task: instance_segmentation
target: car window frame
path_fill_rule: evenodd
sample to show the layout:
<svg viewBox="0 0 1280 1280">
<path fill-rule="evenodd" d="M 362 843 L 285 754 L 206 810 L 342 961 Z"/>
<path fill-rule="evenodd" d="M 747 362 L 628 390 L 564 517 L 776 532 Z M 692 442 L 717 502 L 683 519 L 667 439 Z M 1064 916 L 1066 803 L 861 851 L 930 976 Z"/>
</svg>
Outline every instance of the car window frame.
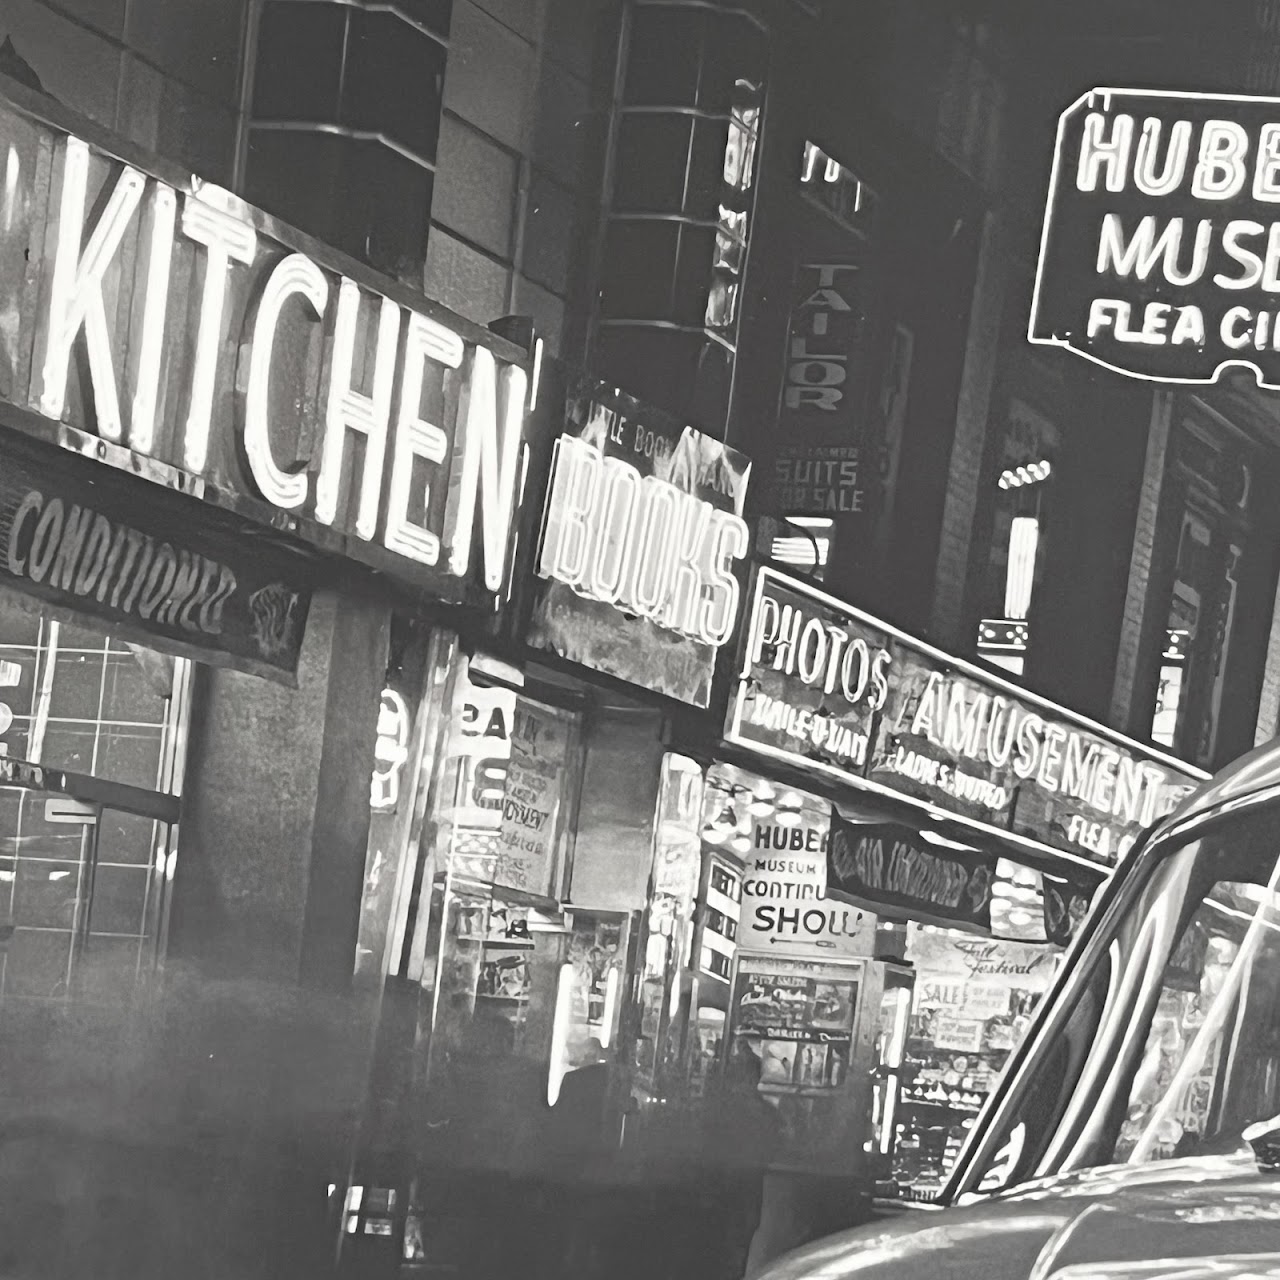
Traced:
<svg viewBox="0 0 1280 1280">
<path fill-rule="evenodd" d="M 1118 917 L 1133 906 L 1164 859 L 1197 840 L 1204 839 L 1252 810 L 1280 801 L 1279 783 L 1158 825 L 1146 838 L 1136 841 L 1111 874 L 1066 952 L 1047 994 L 1036 1009 L 1029 1030 L 1011 1056 L 997 1086 L 968 1133 L 937 1203 L 952 1204 L 963 1198 L 985 1198 L 1007 1193 L 1043 1175 L 1029 1172 L 1016 1181 L 982 1192 L 978 1188 L 1017 1123 L 1020 1106 L 1034 1086 L 1038 1066 L 1046 1059 L 1106 957 L 1118 926 Z"/>
</svg>

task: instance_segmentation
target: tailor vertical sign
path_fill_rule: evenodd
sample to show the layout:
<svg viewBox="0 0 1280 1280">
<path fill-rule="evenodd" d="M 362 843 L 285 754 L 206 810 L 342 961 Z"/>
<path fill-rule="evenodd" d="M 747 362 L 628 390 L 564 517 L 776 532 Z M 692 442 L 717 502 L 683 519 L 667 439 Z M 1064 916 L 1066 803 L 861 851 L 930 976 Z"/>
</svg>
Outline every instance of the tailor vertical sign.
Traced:
<svg viewBox="0 0 1280 1280">
<path fill-rule="evenodd" d="M 418 591 L 443 599 L 482 602 L 506 589 L 531 375 L 528 355 L 410 290 L 284 226 L 230 194 L 98 134 L 78 136 L 0 101 L 0 140 L 5 174 L 0 213 L 0 396 L 3 421 L 303 540 L 328 553 L 363 561 Z"/>
<path fill-rule="evenodd" d="M 1060 118 L 1029 329 L 1031 342 L 1062 346 L 1111 369 L 1143 379 L 1176 383 L 1209 383 L 1233 365 L 1249 368 L 1262 386 L 1280 387 L 1280 99 L 1097 88 L 1071 105 Z"/>
</svg>

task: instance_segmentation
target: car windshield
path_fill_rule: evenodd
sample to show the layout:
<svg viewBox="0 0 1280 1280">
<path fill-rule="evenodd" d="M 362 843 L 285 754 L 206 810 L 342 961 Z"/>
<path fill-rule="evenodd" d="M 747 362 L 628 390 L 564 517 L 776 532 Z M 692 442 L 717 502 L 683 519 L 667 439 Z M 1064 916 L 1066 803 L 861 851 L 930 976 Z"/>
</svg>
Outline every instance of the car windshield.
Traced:
<svg viewBox="0 0 1280 1280">
<path fill-rule="evenodd" d="M 1280 1113 L 1280 821 L 1273 805 L 1220 821 L 1184 843 L 1155 845 L 1129 868 L 1125 882 L 1084 947 L 1037 1032 L 1030 1052 L 1004 1088 L 988 1123 L 980 1124 L 952 1191 L 1001 1189 L 1031 1178 L 1108 1164 L 1135 1163 L 1238 1149 L 1244 1127 Z"/>
</svg>

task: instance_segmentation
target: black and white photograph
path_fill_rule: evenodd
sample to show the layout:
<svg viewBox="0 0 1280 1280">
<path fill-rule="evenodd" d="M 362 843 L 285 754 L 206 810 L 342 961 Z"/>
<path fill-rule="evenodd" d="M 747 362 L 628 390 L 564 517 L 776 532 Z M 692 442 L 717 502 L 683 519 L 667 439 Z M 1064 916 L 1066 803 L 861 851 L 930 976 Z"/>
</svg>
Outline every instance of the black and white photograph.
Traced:
<svg viewBox="0 0 1280 1280">
<path fill-rule="evenodd" d="M 0 1280 L 1244 1280 L 1280 1276 L 1280 0 L 0 0 Z"/>
</svg>

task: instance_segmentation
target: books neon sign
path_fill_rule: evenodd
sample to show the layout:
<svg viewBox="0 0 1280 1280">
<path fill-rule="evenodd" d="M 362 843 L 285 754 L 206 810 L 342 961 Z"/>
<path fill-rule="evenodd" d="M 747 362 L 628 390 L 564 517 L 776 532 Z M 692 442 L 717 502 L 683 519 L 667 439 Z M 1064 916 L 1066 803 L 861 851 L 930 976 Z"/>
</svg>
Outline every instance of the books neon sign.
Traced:
<svg viewBox="0 0 1280 1280">
<path fill-rule="evenodd" d="M 741 591 L 732 566 L 749 551 L 749 531 L 743 519 L 652 475 L 645 476 L 622 458 L 606 457 L 599 448 L 579 438 L 562 436 L 556 443 L 538 573 L 561 582 L 585 598 L 602 602 L 712 647 L 720 647 L 733 632 Z"/>
</svg>

